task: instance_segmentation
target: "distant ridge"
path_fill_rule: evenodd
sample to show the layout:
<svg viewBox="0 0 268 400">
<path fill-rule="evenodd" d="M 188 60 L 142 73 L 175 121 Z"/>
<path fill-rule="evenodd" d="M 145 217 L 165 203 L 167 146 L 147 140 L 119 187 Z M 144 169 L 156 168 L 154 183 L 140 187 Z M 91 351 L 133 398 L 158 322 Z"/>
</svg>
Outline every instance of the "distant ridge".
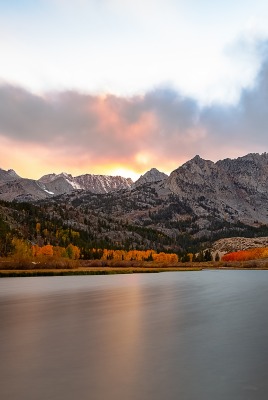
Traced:
<svg viewBox="0 0 268 400">
<path fill-rule="evenodd" d="M 11 201 L 16 199 L 20 201 L 33 201 L 50 197 L 78 190 L 87 190 L 96 193 L 107 193 L 116 190 L 132 188 L 131 187 L 133 183 L 131 179 L 118 176 L 111 176 L 87 174 L 74 177 L 70 174 L 63 172 L 59 174 L 52 173 L 43 176 L 37 180 L 22 178 L 16 174 L 15 170 L 9 170 L 7 171 L 0 169 L 0 199 Z"/>
</svg>

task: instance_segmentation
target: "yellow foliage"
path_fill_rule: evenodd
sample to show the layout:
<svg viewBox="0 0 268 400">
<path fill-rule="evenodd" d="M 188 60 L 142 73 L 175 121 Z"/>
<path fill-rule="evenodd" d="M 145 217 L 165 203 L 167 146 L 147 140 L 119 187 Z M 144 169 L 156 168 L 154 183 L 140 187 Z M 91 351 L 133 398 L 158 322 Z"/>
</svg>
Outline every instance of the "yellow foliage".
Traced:
<svg viewBox="0 0 268 400">
<path fill-rule="evenodd" d="M 152 260 L 156 262 L 171 263 L 178 262 L 178 256 L 175 254 L 170 254 L 162 252 L 158 254 L 153 250 L 140 251 L 136 250 L 125 251 L 123 250 L 110 250 L 104 249 L 103 252 L 102 260 L 108 260 L 123 261 L 121 260 L 130 261 L 145 261 Z"/>
<path fill-rule="evenodd" d="M 156 262 L 167 263 L 171 263 L 178 262 L 178 256 L 176 254 L 172 253 L 167 253 L 161 252 L 157 254 L 153 254 L 153 260 Z"/>
<path fill-rule="evenodd" d="M 53 256 L 57 258 L 67 257 L 66 249 L 63 247 L 57 246 L 53 246 Z"/>
<path fill-rule="evenodd" d="M 189 261 L 192 262 L 193 260 L 193 253 L 188 253 L 187 256 L 189 257 Z"/>
<path fill-rule="evenodd" d="M 71 244 L 69 244 L 66 249 L 66 252 L 69 258 L 72 259 L 79 259 L 80 255 L 80 249 L 78 247 Z"/>
<path fill-rule="evenodd" d="M 32 254 L 31 249 L 31 245 L 25 241 L 21 239 L 15 238 L 13 238 L 12 243 L 14 247 L 14 254 L 13 252 L 14 257 L 18 259 L 22 259 L 26 258 L 31 257 Z"/>
</svg>

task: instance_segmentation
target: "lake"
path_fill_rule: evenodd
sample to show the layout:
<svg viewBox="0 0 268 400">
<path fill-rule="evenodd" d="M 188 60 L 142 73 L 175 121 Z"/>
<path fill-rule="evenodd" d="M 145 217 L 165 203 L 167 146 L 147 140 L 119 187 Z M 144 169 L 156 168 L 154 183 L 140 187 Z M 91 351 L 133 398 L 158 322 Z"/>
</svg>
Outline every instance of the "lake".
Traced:
<svg viewBox="0 0 268 400">
<path fill-rule="evenodd" d="M 260 400 L 268 398 L 268 271 L 228 271 L 174 272 L 150 274 L 16 278 L 0 279 L 0 398 L 4 400 L 124 400 Z"/>
</svg>

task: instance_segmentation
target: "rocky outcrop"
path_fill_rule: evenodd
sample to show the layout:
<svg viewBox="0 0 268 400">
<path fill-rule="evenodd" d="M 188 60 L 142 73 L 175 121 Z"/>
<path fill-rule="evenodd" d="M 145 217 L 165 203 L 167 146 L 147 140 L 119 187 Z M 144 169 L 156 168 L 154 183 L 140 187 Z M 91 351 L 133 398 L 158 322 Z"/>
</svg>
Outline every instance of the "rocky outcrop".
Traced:
<svg viewBox="0 0 268 400">
<path fill-rule="evenodd" d="M 251 238 L 241 237 L 234 237 L 230 238 L 226 238 L 220 239 L 213 243 L 212 248 L 213 251 L 222 254 L 254 248 L 268 247 L 268 237 Z"/>
</svg>

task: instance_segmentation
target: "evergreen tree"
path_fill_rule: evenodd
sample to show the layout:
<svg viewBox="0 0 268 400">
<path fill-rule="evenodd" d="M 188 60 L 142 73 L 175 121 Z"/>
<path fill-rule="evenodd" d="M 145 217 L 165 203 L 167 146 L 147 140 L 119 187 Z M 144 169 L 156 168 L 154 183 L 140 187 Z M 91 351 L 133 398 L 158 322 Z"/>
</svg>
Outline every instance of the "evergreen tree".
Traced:
<svg viewBox="0 0 268 400">
<path fill-rule="evenodd" d="M 208 249 L 205 251 L 204 257 L 204 261 L 211 261 L 212 259 L 211 251 Z"/>
<path fill-rule="evenodd" d="M 215 256 L 215 261 L 218 262 L 220 261 L 220 257 L 218 251 Z"/>
</svg>

